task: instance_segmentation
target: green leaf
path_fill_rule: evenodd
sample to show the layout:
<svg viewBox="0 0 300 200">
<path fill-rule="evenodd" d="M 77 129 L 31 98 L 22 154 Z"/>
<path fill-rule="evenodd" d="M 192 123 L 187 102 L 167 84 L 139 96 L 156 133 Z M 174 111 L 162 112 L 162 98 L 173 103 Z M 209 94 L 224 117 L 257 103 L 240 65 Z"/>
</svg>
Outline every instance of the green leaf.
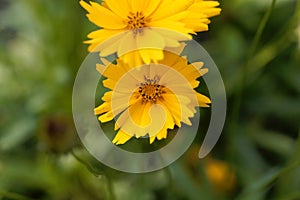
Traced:
<svg viewBox="0 0 300 200">
<path fill-rule="evenodd" d="M 0 150 L 5 151 L 9 150 L 17 146 L 26 140 L 31 136 L 34 134 L 34 130 L 36 126 L 34 119 L 30 118 L 25 118 L 17 121 L 6 129 L 4 132 L 4 136 L 3 134 L 0 141 Z"/>
</svg>

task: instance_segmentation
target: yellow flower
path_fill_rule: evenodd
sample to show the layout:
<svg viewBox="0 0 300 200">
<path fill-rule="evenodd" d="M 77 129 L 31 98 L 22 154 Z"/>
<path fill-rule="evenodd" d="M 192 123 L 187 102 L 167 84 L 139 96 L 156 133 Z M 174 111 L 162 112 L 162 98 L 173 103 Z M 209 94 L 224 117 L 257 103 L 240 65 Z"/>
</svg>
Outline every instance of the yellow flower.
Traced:
<svg viewBox="0 0 300 200">
<path fill-rule="evenodd" d="M 217 190 L 219 192 L 228 192 L 233 190 L 236 184 L 236 179 L 235 174 L 231 166 L 227 163 L 223 161 L 212 158 L 208 157 L 210 158 L 205 159 L 205 172 L 207 177 L 212 184 Z"/>
<path fill-rule="evenodd" d="M 102 99 L 105 102 L 98 107 L 94 111 L 96 115 L 100 115 L 97 119 L 103 123 L 116 119 L 115 130 L 119 130 L 112 142 L 116 144 L 123 144 L 133 137 L 138 138 L 148 136 L 152 144 L 156 138 L 160 140 L 167 137 L 167 129 L 173 129 L 175 125 L 181 128 L 181 123 L 192 125 L 189 118 L 193 117 L 196 112 L 195 107 L 209 107 L 210 99 L 194 90 L 194 88 L 198 87 L 199 83 L 196 79 L 206 73 L 208 69 L 202 69 L 203 63 L 201 62 L 189 64 L 185 57 L 181 57 L 173 53 L 164 51 L 164 59 L 155 64 L 146 64 L 139 67 L 135 67 L 122 61 L 122 58 L 118 59 L 116 64 L 97 65 L 97 70 L 108 79 L 103 81 L 103 85 L 112 90 L 105 93 Z M 135 57 L 134 51 L 129 56 Z"/>
<path fill-rule="evenodd" d="M 87 49 L 91 52 L 100 52 L 100 56 L 104 57 L 117 52 L 119 57 L 128 52 L 126 51 L 131 49 L 152 48 L 139 51 L 139 57 L 145 63 L 156 62 L 163 59 L 162 49 L 166 47 L 179 47 L 179 41 L 192 39 L 191 34 L 195 34 L 196 32 L 207 31 L 210 20 L 207 18 L 220 14 L 221 9 L 216 7 L 220 4 L 216 1 L 192 0 L 105 0 L 101 5 L 95 2 L 86 3 L 85 1 L 81 0 L 80 4 L 88 12 L 87 16 L 90 21 L 102 29 L 91 32 L 87 37 L 91 39 L 85 42 L 91 45 Z M 124 60 L 128 62 L 128 59 L 125 55 Z"/>
<path fill-rule="evenodd" d="M 211 184 L 212 188 L 216 193 L 223 194 L 228 194 L 234 190 L 236 185 L 236 173 L 230 163 L 208 156 L 202 160 L 196 159 L 199 155 L 199 149 L 202 147 L 198 144 L 193 144 L 186 153 L 184 157 L 186 159 L 185 162 L 189 168 L 191 175 L 197 177 L 199 169 L 203 168 L 207 179 Z M 201 185 L 204 184 L 199 180 L 194 180 L 197 182 Z"/>
</svg>

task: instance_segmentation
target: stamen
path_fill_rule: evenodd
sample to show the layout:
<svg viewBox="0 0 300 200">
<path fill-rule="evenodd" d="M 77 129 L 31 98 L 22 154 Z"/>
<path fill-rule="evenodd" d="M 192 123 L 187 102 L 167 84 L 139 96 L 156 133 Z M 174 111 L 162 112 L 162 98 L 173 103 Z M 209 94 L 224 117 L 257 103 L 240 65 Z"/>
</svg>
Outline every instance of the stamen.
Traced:
<svg viewBox="0 0 300 200">
<path fill-rule="evenodd" d="M 163 88 L 166 87 L 159 84 L 158 85 L 159 79 L 158 75 L 153 78 L 155 79 L 150 79 L 146 77 L 143 78 L 145 78 L 145 82 L 140 84 L 139 89 L 138 91 L 143 98 L 143 101 L 146 102 L 156 103 L 159 98 L 161 98 L 162 94 L 164 93 Z"/>
<path fill-rule="evenodd" d="M 147 22 L 149 22 L 149 19 L 146 19 L 142 12 L 139 12 L 133 13 L 131 11 L 127 17 L 126 23 L 128 24 L 128 29 L 134 31 L 134 33 L 138 33 L 142 31 L 142 28 L 146 27 Z"/>
</svg>

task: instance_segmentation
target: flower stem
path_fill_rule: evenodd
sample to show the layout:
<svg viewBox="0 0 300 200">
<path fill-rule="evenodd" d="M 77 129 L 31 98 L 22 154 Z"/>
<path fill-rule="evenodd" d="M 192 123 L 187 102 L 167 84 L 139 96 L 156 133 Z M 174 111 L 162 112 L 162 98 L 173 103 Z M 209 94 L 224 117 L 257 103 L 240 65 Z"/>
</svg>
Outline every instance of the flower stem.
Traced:
<svg viewBox="0 0 300 200">
<path fill-rule="evenodd" d="M 254 55 L 255 51 L 256 50 L 260 40 L 263 32 L 269 19 L 273 9 L 274 9 L 276 2 L 276 0 L 272 0 L 271 4 L 269 8 L 264 15 L 260 23 L 254 38 L 248 54 L 247 60 L 244 67 L 243 67 L 241 80 L 236 94 L 236 101 L 235 106 L 233 109 L 233 116 L 234 128 L 236 128 L 239 116 L 239 113 L 242 101 L 243 92 L 245 85 L 249 67 L 250 62 Z"/>
<path fill-rule="evenodd" d="M 71 152 L 74 157 L 77 161 L 85 166 L 89 172 L 90 172 L 97 177 L 97 178 L 101 176 L 105 178 L 107 186 L 108 194 L 110 200 L 116 200 L 113 188 L 113 183 L 111 179 L 108 175 L 108 174 L 103 171 L 101 173 L 93 168 L 91 164 L 90 164 L 86 161 L 81 158 L 72 150 Z"/>
<path fill-rule="evenodd" d="M 109 199 L 114 200 L 116 200 L 115 193 L 114 195 L 113 183 L 111 179 L 108 175 L 105 175 L 106 180 L 107 184 L 107 187 L 109 195 Z"/>
</svg>

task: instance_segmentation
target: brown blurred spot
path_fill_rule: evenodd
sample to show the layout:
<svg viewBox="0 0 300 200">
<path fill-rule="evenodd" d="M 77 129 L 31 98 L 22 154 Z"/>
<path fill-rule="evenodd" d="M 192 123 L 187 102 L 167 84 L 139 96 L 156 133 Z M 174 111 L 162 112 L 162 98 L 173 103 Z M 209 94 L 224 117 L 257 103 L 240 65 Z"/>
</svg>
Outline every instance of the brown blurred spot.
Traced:
<svg viewBox="0 0 300 200">
<path fill-rule="evenodd" d="M 75 130 L 72 119 L 65 116 L 53 116 L 42 120 L 40 134 L 39 132 L 39 137 L 41 144 L 41 146 L 44 150 L 49 151 L 56 153 L 61 153 L 69 151 L 76 143 L 77 139 L 76 131 Z"/>
</svg>

